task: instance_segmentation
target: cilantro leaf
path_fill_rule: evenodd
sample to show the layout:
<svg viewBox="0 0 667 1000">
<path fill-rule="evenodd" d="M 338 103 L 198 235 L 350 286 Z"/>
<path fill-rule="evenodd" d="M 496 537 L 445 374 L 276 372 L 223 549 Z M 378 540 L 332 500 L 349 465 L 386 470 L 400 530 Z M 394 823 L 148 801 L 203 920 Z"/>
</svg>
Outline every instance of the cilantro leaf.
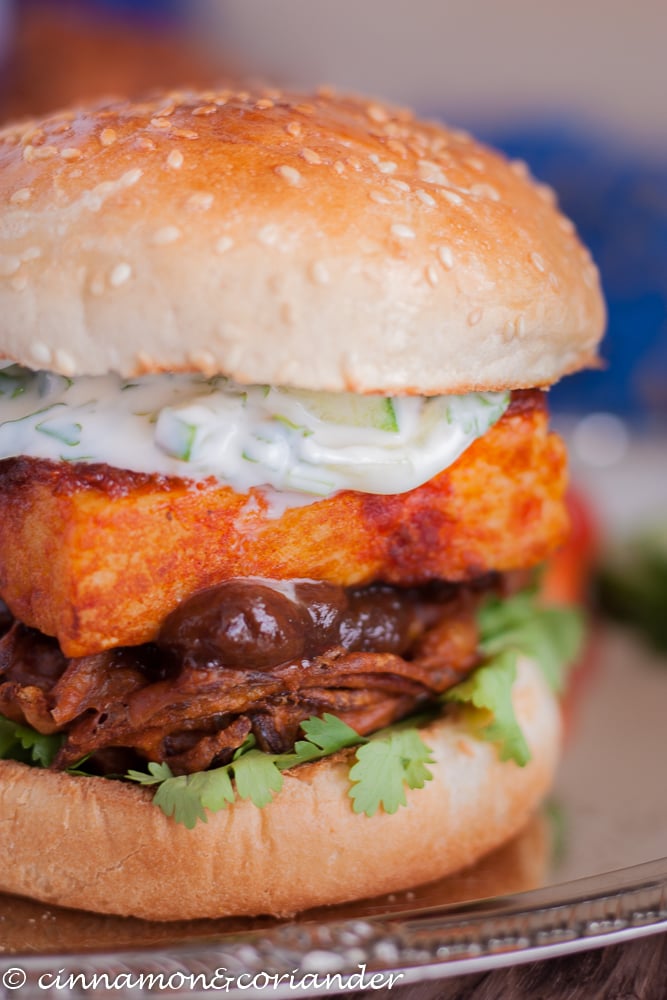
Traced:
<svg viewBox="0 0 667 1000">
<path fill-rule="evenodd" d="M 202 776 L 205 780 L 200 791 L 201 804 L 204 808 L 212 812 L 218 811 L 234 801 L 235 795 L 228 768 L 217 768 L 210 772 L 203 772 Z"/>
<path fill-rule="evenodd" d="M 201 772 L 196 774 L 185 776 L 172 776 L 160 783 L 157 788 L 153 801 L 169 817 L 173 816 L 175 821 L 184 825 L 189 829 L 193 829 L 198 820 L 207 822 L 207 815 L 202 800 L 203 785 L 205 785 L 208 772 Z"/>
<path fill-rule="evenodd" d="M 562 689 L 567 668 L 576 657 L 583 640 L 583 622 L 580 613 L 574 608 L 538 605 L 535 593 L 529 590 L 518 593 L 509 598 L 493 598 L 485 602 L 478 611 L 477 619 L 480 632 L 480 650 L 491 657 L 510 648 L 519 651 L 533 658 L 541 667 L 552 689 L 558 692 Z"/>
<path fill-rule="evenodd" d="M 4 717 L 0 716 L 0 758 L 8 758 L 45 767 L 49 767 L 59 750 L 63 739 L 62 734 L 58 733 L 46 735 L 40 733 L 28 726 L 17 723 Z"/>
<path fill-rule="evenodd" d="M 234 774 L 237 792 L 241 799 L 249 799 L 257 806 L 261 808 L 270 802 L 274 792 L 279 792 L 284 781 L 272 755 L 253 748 L 234 762 Z"/>
<path fill-rule="evenodd" d="M 501 760 L 513 760 L 520 766 L 524 766 L 530 759 L 530 751 L 515 715 L 512 700 L 512 687 L 516 677 L 517 653 L 510 649 L 500 652 L 476 670 L 465 680 L 447 691 L 443 697 L 445 701 L 462 703 L 471 707 L 470 720 L 481 737 L 497 745 Z"/>
<path fill-rule="evenodd" d="M 154 802 L 169 816 L 191 828 L 200 820 L 206 821 L 206 811 L 216 812 L 234 801 L 237 796 L 241 799 L 249 799 L 258 807 L 265 807 L 282 787 L 282 771 L 298 764 L 322 758 L 343 748 L 365 742 L 365 738 L 361 736 L 335 716 L 326 714 L 321 718 L 314 717 L 305 721 L 302 726 L 306 739 L 297 742 L 292 753 L 270 754 L 256 749 L 255 738 L 250 735 L 235 752 L 231 762 L 215 769 L 186 776 L 174 776 L 167 764 L 148 763 L 148 772 L 129 771 L 124 777 L 145 786 L 157 786 Z M 236 788 L 232 784 L 233 776 Z"/>
<path fill-rule="evenodd" d="M 356 751 L 356 762 L 350 770 L 349 777 L 353 784 L 350 792 L 355 812 L 373 816 L 381 807 L 388 813 L 394 813 L 402 805 L 406 804 L 405 788 L 421 788 L 432 776 L 426 765 L 433 762 L 430 749 L 424 744 L 416 730 L 402 729 L 383 738 L 373 738 Z"/>
<path fill-rule="evenodd" d="M 314 745 L 326 754 L 330 754 L 340 749 L 355 745 L 364 740 L 357 732 L 337 717 L 325 712 L 322 718 L 313 717 L 303 722 L 301 727 L 307 738 L 307 741 L 299 741 L 295 746 L 296 754 L 307 752 L 308 744 Z"/>
<path fill-rule="evenodd" d="M 131 770 L 127 773 L 126 777 L 143 785 L 148 786 L 160 783 L 168 779 L 173 777 L 173 773 L 167 764 L 159 764 L 151 761 L 148 765 L 148 774 L 135 770 Z"/>
</svg>

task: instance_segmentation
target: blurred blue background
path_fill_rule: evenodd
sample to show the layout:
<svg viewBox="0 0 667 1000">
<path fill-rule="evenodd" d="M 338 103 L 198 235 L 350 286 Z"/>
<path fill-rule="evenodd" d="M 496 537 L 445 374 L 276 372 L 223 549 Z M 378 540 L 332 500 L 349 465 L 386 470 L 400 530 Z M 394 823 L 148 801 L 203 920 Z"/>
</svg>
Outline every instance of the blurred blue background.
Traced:
<svg viewBox="0 0 667 1000">
<path fill-rule="evenodd" d="M 614 412 L 639 420 L 667 415 L 667 165 L 607 137 L 577 129 L 576 122 L 502 127 L 479 127 L 476 132 L 506 152 L 529 163 L 533 172 L 556 189 L 563 210 L 575 221 L 584 242 L 589 246 L 599 267 L 609 312 L 608 329 L 602 349 L 607 368 L 602 372 L 581 372 L 562 381 L 551 391 L 552 406 L 572 412 L 595 409 Z"/>
<path fill-rule="evenodd" d="M 157 85 L 200 84 L 250 75 L 309 87 L 321 82 L 385 96 L 466 128 L 528 163 L 534 173 L 554 187 L 565 212 L 573 218 L 600 267 L 609 309 L 609 327 L 603 350 L 607 369 L 569 377 L 553 390 L 553 405 L 567 412 L 610 411 L 640 423 L 667 419 L 667 101 L 667 72 L 663 46 L 667 33 L 667 4 L 662 0 L 564 0 L 555 6 L 527 0 L 396 0 L 340 0 L 334 5 L 303 0 L 14 0 L 0 0 L 0 39 L 4 56 L 4 118 L 46 110 L 75 99 L 115 92 L 138 92 Z"/>
</svg>

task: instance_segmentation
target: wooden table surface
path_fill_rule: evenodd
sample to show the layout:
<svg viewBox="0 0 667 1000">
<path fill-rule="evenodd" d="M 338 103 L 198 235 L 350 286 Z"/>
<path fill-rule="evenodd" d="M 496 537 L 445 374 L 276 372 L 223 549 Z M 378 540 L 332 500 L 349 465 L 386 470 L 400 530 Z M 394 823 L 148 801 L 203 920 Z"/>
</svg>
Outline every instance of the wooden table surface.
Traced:
<svg viewBox="0 0 667 1000">
<path fill-rule="evenodd" d="M 430 981 L 424 983 L 353 994 L 355 998 L 383 1000 L 667 1000 L 667 933 L 662 933 L 623 943 L 553 959 L 491 971 Z"/>
</svg>

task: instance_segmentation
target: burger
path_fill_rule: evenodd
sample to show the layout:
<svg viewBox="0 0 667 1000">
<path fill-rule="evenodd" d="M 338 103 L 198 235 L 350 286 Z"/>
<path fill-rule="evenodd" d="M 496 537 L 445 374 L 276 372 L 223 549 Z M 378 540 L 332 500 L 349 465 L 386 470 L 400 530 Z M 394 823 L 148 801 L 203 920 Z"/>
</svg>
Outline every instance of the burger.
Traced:
<svg viewBox="0 0 667 1000">
<path fill-rule="evenodd" d="M 65 906 L 158 920 L 293 912 L 409 887 L 468 865 L 519 831 L 550 785 L 558 753 L 560 666 L 573 652 L 578 627 L 569 612 L 539 603 L 538 570 L 567 537 L 565 446 L 549 428 L 544 389 L 567 373 L 594 364 L 605 315 L 595 268 L 550 190 L 464 133 L 417 120 L 406 110 L 323 90 L 311 96 L 261 89 L 166 93 L 142 102 L 111 102 L 5 128 L 1 135 L 0 316 L 0 595 L 5 605 L 0 653 L 0 846 L 6 859 L 0 889 Z"/>
</svg>

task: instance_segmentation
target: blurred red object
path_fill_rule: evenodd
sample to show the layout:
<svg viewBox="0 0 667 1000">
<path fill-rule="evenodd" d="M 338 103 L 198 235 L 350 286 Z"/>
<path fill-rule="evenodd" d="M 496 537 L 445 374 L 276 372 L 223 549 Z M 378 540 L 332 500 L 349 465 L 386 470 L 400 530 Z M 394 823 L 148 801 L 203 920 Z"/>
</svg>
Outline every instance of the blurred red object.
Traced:
<svg viewBox="0 0 667 1000">
<path fill-rule="evenodd" d="M 592 505 L 580 491 L 571 487 L 567 496 L 567 505 L 570 517 L 571 527 L 570 534 L 566 542 L 550 560 L 546 568 L 541 584 L 541 593 L 546 602 L 554 604 L 584 604 L 590 593 L 591 572 L 599 550 L 599 527 Z"/>
<path fill-rule="evenodd" d="M 188 86 L 205 87 L 224 78 L 224 67 L 211 65 L 208 58 L 193 43 L 183 39 L 183 26 L 177 21 L 144 20 L 102 12 L 94 5 L 76 0 L 41 0 L 16 5 L 14 37 L 4 74 L 4 85 L 0 94 L 0 118 L 6 120 L 45 114 L 70 104 L 110 96 L 140 94 L 152 89 Z"/>
</svg>

